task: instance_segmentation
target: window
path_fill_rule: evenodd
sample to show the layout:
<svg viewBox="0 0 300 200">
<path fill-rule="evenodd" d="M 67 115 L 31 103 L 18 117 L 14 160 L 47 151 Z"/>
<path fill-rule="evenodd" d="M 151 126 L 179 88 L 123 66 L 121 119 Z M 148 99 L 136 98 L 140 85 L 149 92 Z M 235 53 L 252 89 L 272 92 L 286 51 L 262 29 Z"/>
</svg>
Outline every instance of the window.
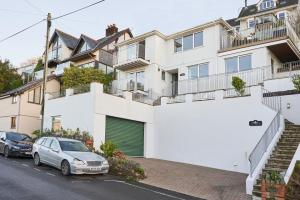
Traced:
<svg viewBox="0 0 300 200">
<path fill-rule="evenodd" d="M 191 35 L 183 37 L 183 51 L 188 50 L 193 48 L 193 35 Z"/>
<path fill-rule="evenodd" d="M 60 58 L 61 56 L 62 49 L 61 42 L 61 41 L 59 37 L 57 37 L 54 41 L 52 45 L 52 46 L 49 58 L 51 59 L 49 60 L 56 60 Z"/>
<path fill-rule="evenodd" d="M 137 89 L 138 90 L 144 91 L 144 71 L 140 71 L 142 72 L 137 72 L 136 75 Z"/>
<path fill-rule="evenodd" d="M 282 20 L 286 18 L 286 16 L 285 12 L 281 12 L 277 13 L 277 18 L 280 20 Z"/>
<path fill-rule="evenodd" d="M 178 38 L 180 39 L 176 39 L 175 38 L 174 43 L 175 52 L 179 52 L 182 51 L 182 38 Z"/>
<path fill-rule="evenodd" d="M 161 79 L 164 80 L 165 80 L 165 71 L 162 71 L 162 74 Z"/>
<path fill-rule="evenodd" d="M 41 138 L 39 139 L 35 142 L 39 145 L 41 145 L 45 139 L 46 138 Z"/>
<path fill-rule="evenodd" d="M 248 28 L 254 28 L 256 24 L 255 20 L 252 18 L 253 19 L 248 19 Z"/>
<path fill-rule="evenodd" d="M 114 72 L 114 71 L 113 67 L 105 65 L 106 64 L 100 63 L 98 65 L 98 69 L 102 71 L 102 72 L 106 74 L 110 74 Z"/>
<path fill-rule="evenodd" d="M 276 7 L 275 6 L 275 4 L 273 0 L 263 0 L 260 5 L 260 10 L 264 10 L 268 9 Z"/>
<path fill-rule="evenodd" d="M 16 127 L 16 117 L 11 117 L 11 129 L 15 129 Z"/>
<path fill-rule="evenodd" d="M 206 63 L 202 64 L 195 65 L 188 67 L 188 75 L 189 79 L 194 79 L 208 76 L 209 74 L 209 63 Z"/>
<path fill-rule="evenodd" d="M 131 90 L 140 90 L 144 91 L 144 86 L 145 82 L 144 77 L 144 71 L 139 71 L 141 72 L 135 72 L 128 74 L 128 89 Z"/>
<path fill-rule="evenodd" d="M 174 50 L 175 52 L 179 52 L 192 49 L 201 46 L 203 46 L 203 32 L 198 32 L 190 35 L 175 39 L 174 42 Z"/>
<path fill-rule="evenodd" d="M 82 46 L 80 48 L 79 52 L 81 53 L 86 51 L 90 49 L 89 45 L 85 42 L 83 42 Z"/>
<path fill-rule="evenodd" d="M 235 73 L 241 71 L 251 70 L 252 68 L 252 56 L 250 55 L 246 55 L 244 56 L 234 57 L 225 59 L 225 69 L 226 73 Z"/>
<path fill-rule="evenodd" d="M 17 96 L 13 96 L 12 99 L 12 104 L 16 104 L 17 102 Z"/>
<path fill-rule="evenodd" d="M 127 57 L 128 61 L 133 60 L 137 58 L 137 45 L 135 44 L 130 44 L 132 45 L 128 45 L 127 48 Z"/>
<path fill-rule="evenodd" d="M 52 119 L 52 130 L 55 132 L 57 132 L 61 130 L 62 128 L 61 120 L 61 116 L 53 116 Z"/>
<path fill-rule="evenodd" d="M 28 102 L 31 103 L 40 104 L 41 102 L 41 87 L 36 87 L 38 88 L 33 89 L 28 92 Z"/>
<path fill-rule="evenodd" d="M 51 144 L 50 147 L 51 149 L 55 150 L 59 150 L 59 145 L 58 141 L 54 139 Z"/>
<path fill-rule="evenodd" d="M 48 148 L 50 148 L 52 141 L 52 139 L 48 138 L 47 138 L 43 144 L 43 146 L 44 146 Z"/>
<path fill-rule="evenodd" d="M 203 46 L 203 32 L 198 32 L 200 33 L 195 33 L 194 36 L 194 49 L 196 47 Z"/>
</svg>

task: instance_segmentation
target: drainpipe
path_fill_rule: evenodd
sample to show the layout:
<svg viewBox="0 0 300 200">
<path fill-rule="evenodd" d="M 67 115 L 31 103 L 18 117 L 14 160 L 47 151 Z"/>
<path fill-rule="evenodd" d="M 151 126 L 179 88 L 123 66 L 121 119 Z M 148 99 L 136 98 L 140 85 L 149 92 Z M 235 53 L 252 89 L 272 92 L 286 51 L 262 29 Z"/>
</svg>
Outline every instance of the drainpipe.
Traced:
<svg viewBox="0 0 300 200">
<path fill-rule="evenodd" d="M 18 108 L 17 123 L 17 132 L 19 132 L 20 117 L 21 115 L 20 116 L 21 111 L 20 113 L 21 105 L 21 95 L 19 95 L 18 102 Z"/>
</svg>

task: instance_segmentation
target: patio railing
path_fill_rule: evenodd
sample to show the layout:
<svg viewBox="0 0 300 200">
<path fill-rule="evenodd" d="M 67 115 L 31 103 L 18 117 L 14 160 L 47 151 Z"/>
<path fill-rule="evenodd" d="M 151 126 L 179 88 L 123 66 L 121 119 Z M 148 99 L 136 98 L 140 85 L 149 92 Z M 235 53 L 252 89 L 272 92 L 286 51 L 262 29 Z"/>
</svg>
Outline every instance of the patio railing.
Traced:
<svg viewBox="0 0 300 200">
<path fill-rule="evenodd" d="M 275 95 L 275 94 L 264 89 L 261 90 L 263 90 L 262 92 L 263 94 L 262 103 L 268 107 L 276 111 L 280 112 L 281 110 L 281 97 Z"/>
<path fill-rule="evenodd" d="M 86 84 L 88 85 L 83 85 L 77 86 L 71 89 L 73 89 L 73 95 L 79 94 L 86 93 L 90 92 L 90 84 Z"/>
<path fill-rule="evenodd" d="M 295 61 L 291 62 L 283 63 L 281 67 L 277 69 L 277 73 L 282 74 L 286 76 L 290 77 L 296 74 L 300 74 L 300 60 Z"/>
<path fill-rule="evenodd" d="M 66 94 L 65 90 L 61 90 L 63 91 L 56 92 L 48 93 L 50 95 L 48 100 L 55 99 L 63 97 L 67 96 L 66 95 Z"/>
<path fill-rule="evenodd" d="M 261 24 L 257 24 L 254 28 L 245 29 L 238 32 L 234 30 L 226 31 L 225 29 L 221 37 L 221 50 L 229 49 L 238 47 L 243 46 L 247 46 L 252 45 L 263 42 L 270 41 L 282 38 L 289 37 L 298 48 L 299 38 L 296 32 L 288 20 L 284 19 L 285 20 L 278 20 L 274 22 L 270 22 Z"/>
<path fill-rule="evenodd" d="M 231 98 L 245 96 L 249 96 L 251 95 L 251 91 L 250 87 L 246 87 L 244 93 L 245 94 L 241 94 L 239 93 L 234 89 L 230 89 L 224 90 L 224 98 Z"/>
</svg>

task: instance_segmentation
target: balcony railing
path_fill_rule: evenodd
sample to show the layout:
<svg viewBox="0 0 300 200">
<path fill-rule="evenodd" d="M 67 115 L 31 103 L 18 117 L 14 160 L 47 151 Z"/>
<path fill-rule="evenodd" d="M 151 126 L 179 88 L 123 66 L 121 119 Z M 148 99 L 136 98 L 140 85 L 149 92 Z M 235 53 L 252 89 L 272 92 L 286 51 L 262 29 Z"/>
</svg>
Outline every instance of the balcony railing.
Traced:
<svg viewBox="0 0 300 200">
<path fill-rule="evenodd" d="M 144 91 L 148 89 L 146 88 L 145 85 L 146 80 L 144 79 L 143 79 L 139 81 L 138 82 L 131 79 L 125 79 L 121 80 L 115 80 L 113 83 L 113 87 L 119 89 L 117 90 L 128 91 L 135 91 L 137 90 Z"/>
<path fill-rule="evenodd" d="M 238 47 L 249 46 L 257 44 L 276 40 L 281 39 L 287 39 L 287 38 L 291 39 L 295 46 L 298 47 L 299 42 L 299 38 L 297 33 L 291 25 L 288 20 L 284 19 L 285 20 L 278 20 L 275 22 L 270 22 L 256 25 L 255 28 L 237 31 L 233 30 L 229 31 L 224 31 L 221 37 L 221 50 L 233 49 Z"/>
<path fill-rule="evenodd" d="M 198 93 L 218 90 L 233 89 L 232 82 L 232 77 L 238 77 L 242 79 L 242 80 L 246 82 L 246 87 L 253 86 L 261 84 L 266 80 L 272 78 L 272 73 L 271 66 L 266 66 L 268 67 L 255 68 L 251 70 L 236 73 L 224 74 L 218 74 L 196 79 L 189 79 L 180 81 L 173 84 L 178 84 L 178 94 Z M 165 91 L 170 91 L 175 85 L 170 85 Z M 171 93 L 167 92 L 165 93 Z"/>
<path fill-rule="evenodd" d="M 283 63 L 281 67 L 277 69 L 277 73 L 288 73 L 289 76 L 291 76 L 295 74 L 296 72 L 294 71 L 300 71 L 300 60 L 291 62 L 285 63 Z"/>
<path fill-rule="evenodd" d="M 145 53 L 145 45 L 143 44 L 136 44 L 134 45 L 129 45 L 126 49 L 122 49 L 118 51 L 115 67 L 119 69 L 126 69 L 134 67 L 138 67 L 145 66 L 149 64 L 149 61 L 146 60 Z"/>
</svg>

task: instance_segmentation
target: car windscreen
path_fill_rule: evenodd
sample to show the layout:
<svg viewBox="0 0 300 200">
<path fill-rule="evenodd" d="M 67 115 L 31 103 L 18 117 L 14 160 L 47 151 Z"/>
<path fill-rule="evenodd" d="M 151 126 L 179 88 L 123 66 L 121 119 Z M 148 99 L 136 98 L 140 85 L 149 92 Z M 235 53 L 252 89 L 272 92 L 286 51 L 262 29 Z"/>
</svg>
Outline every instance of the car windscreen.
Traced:
<svg viewBox="0 0 300 200">
<path fill-rule="evenodd" d="M 89 150 L 83 143 L 74 141 L 60 141 L 59 143 L 61 147 L 62 151 L 73 151 L 84 152 L 88 152 Z"/>
<path fill-rule="evenodd" d="M 22 134 L 14 133 L 10 132 L 6 134 L 6 139 L 13 141 L 24 141 L 31 142 L 32 140 L 29 136 Z"/>
</svg>

